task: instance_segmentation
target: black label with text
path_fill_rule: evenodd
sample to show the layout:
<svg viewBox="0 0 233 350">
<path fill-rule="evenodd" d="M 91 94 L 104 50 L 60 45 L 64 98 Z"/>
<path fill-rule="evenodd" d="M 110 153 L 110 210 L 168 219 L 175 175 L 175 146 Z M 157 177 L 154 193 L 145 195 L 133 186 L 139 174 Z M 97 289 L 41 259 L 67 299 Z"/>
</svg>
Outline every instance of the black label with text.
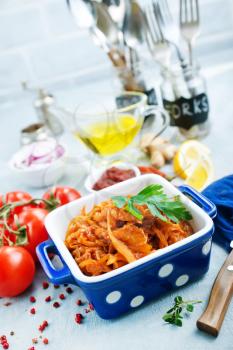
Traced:
<svg viewBox="0 0 233 350">
<path fill-rule="evenodd" d="M 203 123 L 208 119 L 209 109 L 209 104 L 207 95 L 204 93 L 189 99 L 182 97 L 177 100 L 173 101 L 163 100 L 164 108 L 169 112 L 171 119 L 171 125 L 183 128 L 188 130 L 193 126 L 198 124 Z"/>
</svg>

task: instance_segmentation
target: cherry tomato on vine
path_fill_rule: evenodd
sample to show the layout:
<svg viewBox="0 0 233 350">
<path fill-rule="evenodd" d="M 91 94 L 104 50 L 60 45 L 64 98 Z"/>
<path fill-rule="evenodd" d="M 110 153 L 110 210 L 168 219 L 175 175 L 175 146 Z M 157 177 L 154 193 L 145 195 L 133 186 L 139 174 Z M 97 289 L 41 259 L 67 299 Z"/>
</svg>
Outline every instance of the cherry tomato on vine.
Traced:
<svg viewBox="0 0 233 350">
<path fill-rule="evenodd" d="M 76 189 L 66 186 L 57 186 L 53 188 L 48 190 L 43 196 L 43 199 L 48 200 L 54 200 L 54 199 L 58 202 L 58 206 L 61 206 L 80 198 L 82 196 L 81 195 Z"/>
<path fill-rule="evenodd" d="M 33 199 L 31 195 L 29 193 L 21 191 L 16 191 L 12 192 L 9 192 L 5 195 L 0 195 L 0 208 L 4 205 L 6 204 L 20 202 L 28 202 L 32 200 Z M 34 204 L 29 204 L 31 205 L 17 207 L 12 211 L 11 215 L 17 214 L 26 208 L 33 207 L 37 206 Z"/>
<path fill-rule="evenodd" d="M 18 214 L 16 223 L 15 220 L 12 226 L 13 229 L 16 230 L 20 227 L 26 226 L 26 232 L 28 243 L 23 246 L 28 252 L 30 252 L 34 260 L 37 261 L 36 249 L 37 245 L 44 241 L 48 239 L 48 234 L 44 225 L 44 220 L 49 211 L 41 208 L 29 208 L 26 210 L 24 210 Z"/>
<path fill-rule="evenodd" d="M 4 204 L 4 200 L 3 202 L 4 198 L 3 194 L 0 194 L 0 209 Z"/>
<path fill-rule="evenodd" d="M 32 198 L 32 197 L 29 193 L 21 191 L 16 191 L 12 192 L 8 192 L 4 197 L 4 195 L 0 195 L 0 207 L 5 204 L 8 203 L 19 202 L 23 201 L 26 202 L 31 200 Z"/>
<path fill-rule="evenodd" d="M 35 270 L 35 264 L 31 255 L 22 247 L 6 247 L 0 247 L 0 297 L 13 297 L 18 295 L 25 291 L 31 284 L 34 278 Z"/>
<path fill-rule="evenodd" d="M 16 241 L 16 235 L 15 235 L 11 233 L 5 228 L 4 224 L 1 223 L 0 226 L 0 247 L 1 245 L 5 246 L 5 245 L 7 246 L 11 244 L 11 243 L 15 243 Z M 9 225 L 11 226 L 10 223 Z M 9 224 L 9 221 L 8 222 Z"/>
</svg>

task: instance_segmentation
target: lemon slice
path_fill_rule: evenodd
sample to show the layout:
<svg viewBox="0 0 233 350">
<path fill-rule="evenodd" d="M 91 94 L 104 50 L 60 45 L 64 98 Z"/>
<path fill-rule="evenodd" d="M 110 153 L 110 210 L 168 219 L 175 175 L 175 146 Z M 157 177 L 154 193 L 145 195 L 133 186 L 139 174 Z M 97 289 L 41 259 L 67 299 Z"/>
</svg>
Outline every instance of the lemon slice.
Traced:
<svg viewBox="0 0 233 350">
<path fill-rule="evenodd" d="M 175 173 L 179 176 L 184 179 L 188 178 L 193 172 L 194 168 L 199 164 L 203 156 L 205 159 L 209 158 L 211 162 L 210 156 L 210 152 L 208 148 L 206 146 L 199 142 L 195 140 L 191 140 L 183 143 L 179 148 L 174 158 L 173 164 Z"/>
<path fill-rule="evenodd" d="M 210 150 L 206 146 L 199 142 L 194 140 L 190 140 L 183 143 L 178 150 L 174 159 L 174 170 L 176 174 L 185 179 L 185 183 L 200 191 L 213 181 L 214 177 L 214 169 L 210 154 Z"/>
<path fill-rule="evenodd" d="M 194 167 L 192 173 L 186 178 L 185 183 L 186 184 L 191 186 L 196 189 L 196 190 L 201 191 L 207 186 L 214 180 L 214 173 L 213 164 L 210 158 L 206 157 L 208 158 L 202 157 L 201 161 Z"/>
</svg>

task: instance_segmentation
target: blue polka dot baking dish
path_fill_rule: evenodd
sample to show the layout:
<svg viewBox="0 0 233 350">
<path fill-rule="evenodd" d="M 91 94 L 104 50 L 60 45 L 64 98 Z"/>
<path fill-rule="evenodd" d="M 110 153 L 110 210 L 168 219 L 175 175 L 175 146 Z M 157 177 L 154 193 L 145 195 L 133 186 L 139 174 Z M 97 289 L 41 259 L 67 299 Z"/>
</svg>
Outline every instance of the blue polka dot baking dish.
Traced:
<svg viewBox="0 0 233 350">
<path fill-rule="evenodd" d="M 213 218 L 216 214 L 216 207 L 205 197 L 188 186 L 182 186 L 177 188 L 163 178 L 157 175 L 142 175 L 79 199 L 55 210 L 47 216 L 45 224 L 51 239 L 39 245 L 37 249 L 37 253 L 43 268 L 51 281 L 56 284 L 70 283 L 79 286 L 93 305 L 99 316 L 105 319 L 115 318 L 146 303 L 163 295 L 170 290 L 178 288 L 198 279 L 208 271 L 210 258 L 212 238 L 214 230 Z M 158 250 L 147 256 L 114 270 L 98 276 L 87 276 L 83 274 L 64 243 L 67 228 L 71 219 L 79 214 L 84 205 L 88 211 L 96 204 L 117 195 L 134 195 L 150 184 L 158 184 L 162 185 L 166 194 L 170 196 L 179 196 L 183 203 L 193 216 L 191 223 L 194 230 L 194 234 L 178 242 Z M 62 263 L 62 267 L 56 270 L 49 253 L 58 255 Z"/>
</svg>

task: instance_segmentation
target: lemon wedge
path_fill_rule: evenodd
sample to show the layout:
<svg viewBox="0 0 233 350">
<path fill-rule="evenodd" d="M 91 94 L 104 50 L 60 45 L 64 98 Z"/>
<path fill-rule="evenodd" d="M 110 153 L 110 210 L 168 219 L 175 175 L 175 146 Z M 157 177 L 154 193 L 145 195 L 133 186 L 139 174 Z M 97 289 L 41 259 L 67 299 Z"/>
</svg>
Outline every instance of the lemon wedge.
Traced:
<svg viewBox="0 0 233 350">
<path fill-rule="evenodd" d="M 203 144 L 195 140 L 191 140 L 183 143 L 178 150 L 175 157 L 173 162 L 174 168 L 175 173 L 184 179 L 185 179 L 185 183 L 200 191 L 213 181 L 214 177 L 214 169 L 212 161 L 210 154 L 210 150 Z"/>
<path fill-rule="evenodd" d="M 191 175 L 185 180 L 185 184 L 187 184 L 199 191 L 201 191 L 211 183 L 214 179 L 214 171 L 212 161 L 211 162 L 208 158 L 206 159 L 202 159 L 202 160 L 194 169 Z"/>
</svg>

